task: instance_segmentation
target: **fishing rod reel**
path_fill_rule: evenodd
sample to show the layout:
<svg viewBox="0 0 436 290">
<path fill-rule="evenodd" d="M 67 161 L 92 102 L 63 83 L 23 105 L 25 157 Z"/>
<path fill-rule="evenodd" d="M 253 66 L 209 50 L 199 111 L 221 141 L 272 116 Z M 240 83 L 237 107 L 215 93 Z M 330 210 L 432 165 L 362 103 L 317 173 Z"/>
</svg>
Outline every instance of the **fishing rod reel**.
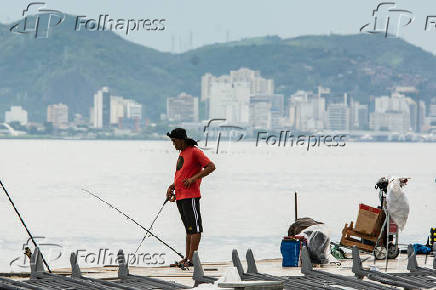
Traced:
<svg viewBox="0 0 436 290">
<path fill-rule="evenodd" d="M 172 202 L 175 202 L 176 201 L 176 197 L 174 193 L 172 193 L 171 196 L 167 197 L 167 198 L 164 203 L 165 205 L 168 201 Z"/>
</svg>

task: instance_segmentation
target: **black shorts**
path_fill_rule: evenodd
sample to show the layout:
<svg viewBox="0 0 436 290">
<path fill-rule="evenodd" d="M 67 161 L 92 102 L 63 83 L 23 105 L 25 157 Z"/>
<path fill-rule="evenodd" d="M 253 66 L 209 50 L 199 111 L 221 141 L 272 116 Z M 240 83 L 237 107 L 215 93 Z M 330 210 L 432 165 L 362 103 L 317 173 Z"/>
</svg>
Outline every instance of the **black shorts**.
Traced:
<svg viewBox="0 0 436 290">
<path fill-rule="evenodd" d="M 179 212 L 187 234 L 192 234 L 199 233 L 203 232 L 202 221 L 200 211 L 200 197 L 196 198 L 190 198 L 178 200 L 176 201 Z"/>
</svg>

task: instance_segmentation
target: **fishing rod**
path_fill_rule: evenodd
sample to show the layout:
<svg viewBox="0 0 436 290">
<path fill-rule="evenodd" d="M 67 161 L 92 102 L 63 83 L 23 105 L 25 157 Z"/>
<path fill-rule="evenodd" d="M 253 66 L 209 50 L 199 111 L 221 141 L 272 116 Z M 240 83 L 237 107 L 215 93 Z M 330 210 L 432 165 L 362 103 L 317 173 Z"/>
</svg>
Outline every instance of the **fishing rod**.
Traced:
<svg viewBox="0 0 436 290">
<path fill-rule="evenodd" d="M 82 191 L 86 192 L 94 197 L 103 203 L 104 203 L 125 217 L 129 220 L 136 224 L 139 227 L 145 231 L 151 236 L 155 238 L 160 242 L 170 249 L 179 256 L 183 259 L 185 258 L 182 254 L 178 252 L 172 247 L 162 240 L 156 235 L 151 232 L 151 231 L 146 229 L 143 225 L 139 224 L 136 220 L 132 218 L 118 208 L 113 205 L 110 203 L 102 199 L 102 198 L 86 189 L 82 189 Z"/>
<path fill-rule="evenodd" d="M 153 226 L 159 215 L 162 211 L 165 205 L 165 204 L 171 199 L 167 197 L 167 198 L 164 202 L 162 206 L 158 212 L 156 216 L 152 222 L 148 230 L 151 231 Z M 135 251 L 135 255 L 141 246 L 144 240 L 149 236 L 151 236 L 147 233 L 146 233 L 140 242 L 136 250 Z"/>
<path fill-rule="evenodd" d="M 21 222 L 30 238 L 36 249 L 37 246 L 38 248 L 38 246 L 32 235 L 29 230 L 20 213 L 16 207 L 8 192 L 4 186 L 1 180 L 0 181 L 0 185 L 8 198 L 14 210 L 18 216 Z M 42 255 L 41 251 L 40 251 L 43 262 L 50 274 L 51 273 L 52 273 L 50 268 L 48 264 Z"/>
</svg>

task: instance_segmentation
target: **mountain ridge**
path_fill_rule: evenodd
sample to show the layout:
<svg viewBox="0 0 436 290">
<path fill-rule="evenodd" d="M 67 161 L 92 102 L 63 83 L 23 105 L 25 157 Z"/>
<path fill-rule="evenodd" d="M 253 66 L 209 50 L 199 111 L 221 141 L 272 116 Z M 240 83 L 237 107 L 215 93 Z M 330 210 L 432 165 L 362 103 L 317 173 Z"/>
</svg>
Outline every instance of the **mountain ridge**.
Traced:
<svg viewBox="0 0 436 290">
<path fill-rule="evenodd" d="M 218 76 L 243 67 L 261 71 L 262 77 L 274 79 L 277 93 L 283 93 L 287 97 L 298 89 L 313 90 L 319 85 L 331 88 L 334 93 L 339 94 L 346 92 L 363 103 L 367 102 L 370 94 L 377 95 L 388 94 L 390 88 L 396 85 L 412 85 L 418 88 L 423 99 L 429 101 L 436 87 L 431 78 L 432 69 L 436 64 L 436 56 L 401 39 L 362 34 L 350 35 L 312 35 L 287 38 L 272 36 L 249 38 L 228 43 L 211 44 L 178 54 L 163 52 L 129 41 L 110 31 L 99 32 L 77 31 L 68 29 L 75 17 L 68 14 L 64 23 L 53 29 L 47 39 L 36 39 L 28 35 L 19 35 L 9 32 L 9 25 L 0 24 L 0 76 L 0 114 L 8 109 L 10 105 L 21 105 L 28 111 L 30 120 L 44 121 L 47 104 L 63 102 L 69 106 L 71 114 L 78 113 L 87 116 L 93 101 L 93 94 L 102 86 L 111 87 L 113 94 L 135 99 L 145 105 L 145 117 L 156 121 L 165 110 L 166 99 L 183 91 L 200 97 L 201 89 L 201 76 L 208 72 Z"/>
</svg>

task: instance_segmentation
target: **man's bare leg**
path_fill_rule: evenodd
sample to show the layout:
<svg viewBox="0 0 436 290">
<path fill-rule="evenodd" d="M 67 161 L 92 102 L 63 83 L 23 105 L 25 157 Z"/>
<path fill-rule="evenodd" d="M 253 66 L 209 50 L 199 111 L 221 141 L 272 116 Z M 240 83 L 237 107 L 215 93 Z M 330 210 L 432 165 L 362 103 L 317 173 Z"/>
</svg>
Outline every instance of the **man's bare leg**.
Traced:
<svg viewBox="0 0 436 290">
<path fill-rule="evenodd" d="M 191 236 L 192 236 L 191 234 L 187 234 L 186 237 L 186 251 L 185 260 L 188 259 L 190 253 L 191 243 Z"/>
<path fill-rule="evenodd" d="M 196 252 L 198 249 L 201 238 L 201 233 L 191 234 L 190 245 L 190 250 L 188 256 L 187 254 L 187 259 L 190 261 L 192 261 L 192 257 L 195 250 Z"/>
</svg>

